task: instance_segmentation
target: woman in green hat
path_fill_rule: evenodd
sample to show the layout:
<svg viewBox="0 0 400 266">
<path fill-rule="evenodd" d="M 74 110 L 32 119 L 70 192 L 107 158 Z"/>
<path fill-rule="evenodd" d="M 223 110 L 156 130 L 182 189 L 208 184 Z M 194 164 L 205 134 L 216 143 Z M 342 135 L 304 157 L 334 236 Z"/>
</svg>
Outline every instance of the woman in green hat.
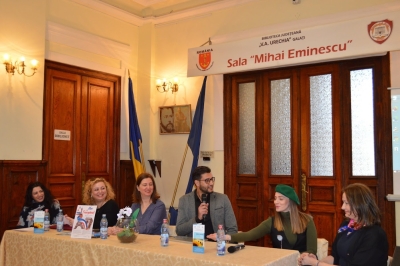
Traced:
<svg viewBox="0 0 400 266">
<path fill-rule="evenodd" d="M 316 254 L 317 250 L 317 234 L 315 225 L 311 216 L 305 213 L 299 211 L 297 205 L 301 205 L 299 199 L 294 189 L 288 185 L 278 184 L 275 189 L 275 194 L 274 201 L 276 213 L 260 224 L 256 227 L 247 232 L 239 233 L 230 235 L 226 235 L 226 240 L 229 240 L 233 242 L 243 242 L 256 240 L 268 234 L 271 238 L 274 249 L 275 248 L 298 250 L 300 253 L 304 252 Z M 216 234 L 211 234 L 206 237 L 213 240 L 216 240 Z"/>
</svg>

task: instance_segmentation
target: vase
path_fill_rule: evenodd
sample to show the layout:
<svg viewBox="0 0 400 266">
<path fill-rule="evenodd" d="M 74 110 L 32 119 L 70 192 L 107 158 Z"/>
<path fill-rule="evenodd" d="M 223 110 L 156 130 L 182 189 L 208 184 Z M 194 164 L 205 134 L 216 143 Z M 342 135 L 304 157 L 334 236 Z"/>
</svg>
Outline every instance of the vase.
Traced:
<svg viewBox="0 0 400 266">
<path fill-rule="evenodd" d="M 117 232 L 117 236 L 121 243 L 131 243 L 135 241 L 137 237 L 138 231 L 138 224 L 137 220 L 133 220 L 132 222 L 130 218 L 124 218 L 117 221 L 117 227 L 123 228 L 122 229 L 118 234 Z"/>
</svg>

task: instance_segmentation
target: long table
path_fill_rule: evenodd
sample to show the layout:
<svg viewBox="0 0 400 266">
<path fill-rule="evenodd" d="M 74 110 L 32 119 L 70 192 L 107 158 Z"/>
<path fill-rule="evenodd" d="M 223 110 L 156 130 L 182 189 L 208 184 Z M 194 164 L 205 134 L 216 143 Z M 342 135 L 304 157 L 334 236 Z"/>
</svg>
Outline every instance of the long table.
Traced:
<svg viewBox="0 0 400 266">
<path fill-rule="evenodd" d="M 216 256 L 216 242 L 206 242 L 205 254 L 192 253 L 192 246 L 191 242 L 171 241 L 168 247 L 160 247 L 160 236 L 144 235 L 139 235 L 134 243 L 126 244 L 120 243 L 116 236 L 111 236 L 106 240 L 98 239 L 74 239 L 67 235 L 60 234 L 55 229 L 43 234 L 35 234 L 31 231 L 8 230 L 4 232 L 0 248 L 0 265 L 12 266 L 23 265 L 33 266 L 38 265 L 42 266 L 53 265 L 86 265 L 90 266 L 99 265 L 119 265 L 123 266 L 130 265 L 173 265 L 177 266 L 196 265 L 258 265 L 281 266 L 297 266 L 298 251 L 247 246 L 242 250 L 222 256 Z"/>
</svg>

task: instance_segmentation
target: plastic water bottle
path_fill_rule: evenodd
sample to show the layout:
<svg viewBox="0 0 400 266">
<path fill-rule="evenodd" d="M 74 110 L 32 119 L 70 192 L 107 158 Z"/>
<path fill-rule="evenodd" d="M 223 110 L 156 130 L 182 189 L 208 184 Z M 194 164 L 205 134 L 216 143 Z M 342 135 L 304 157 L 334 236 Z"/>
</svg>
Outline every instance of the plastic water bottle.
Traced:
<svg viewBox="0 0 400 266">
<path fill-rule="evenodd" d="M 106 214 L 102 214 L 102 218 L 100 222 L 100 238 L 103 239 L 107 239 L 108 235 L 108 231 L 107 233 L 108 227 L 108 221 L 106 217 Z"/>
<path fill-rule="evenodd" d="M 225 232 L 222 225 L 218 225 L 217 238 L 217 254 L 218 256 L 222 256 L 225 255 Z"/>
<path fill-rule="evenodd" d="M 161 242 L 161 246 L 165 247 L 169 245 L 169 226 L 167 220 L 168 219 L 163 219 L 163 223 L 161 227 L 161 236 L 160 240 Z"/>
<path fill-rule="evenodd" d="M 49 231 L 50 225 L 50 216 L 48 210 L 49 209 L 45 209 L 44 222 L 44 231 Z"/>
<path fill-rule="evenodd" d="M 57 232 L 62 232 L 63 230 L 63 223 L 64 217 L 62 209 L 59 209 L 59 214 L 58 214 L 56 219 L 57 223 Z"/>
</svg>

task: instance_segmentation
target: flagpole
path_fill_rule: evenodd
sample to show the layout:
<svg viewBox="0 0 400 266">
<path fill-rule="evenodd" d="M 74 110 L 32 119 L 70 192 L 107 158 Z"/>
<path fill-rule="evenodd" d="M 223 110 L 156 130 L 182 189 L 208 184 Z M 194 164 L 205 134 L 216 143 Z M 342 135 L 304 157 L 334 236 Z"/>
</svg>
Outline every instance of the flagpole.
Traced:
<svg viewBox="0 0 400 266">
<path fill-rule="evenodd" d="M 175 187 L 173 195 L 170 206 L 173 207 L 173 206 L 177 192 L 178 187 L 179 185 L 180 179 L 186 156 L 188 148 L 188 144 L 186 144 L 186 146 L 183 157 L 179 172 Z M 168 220 L 170 220 L 170 211 L 168 214 Z"/>
</svg>

